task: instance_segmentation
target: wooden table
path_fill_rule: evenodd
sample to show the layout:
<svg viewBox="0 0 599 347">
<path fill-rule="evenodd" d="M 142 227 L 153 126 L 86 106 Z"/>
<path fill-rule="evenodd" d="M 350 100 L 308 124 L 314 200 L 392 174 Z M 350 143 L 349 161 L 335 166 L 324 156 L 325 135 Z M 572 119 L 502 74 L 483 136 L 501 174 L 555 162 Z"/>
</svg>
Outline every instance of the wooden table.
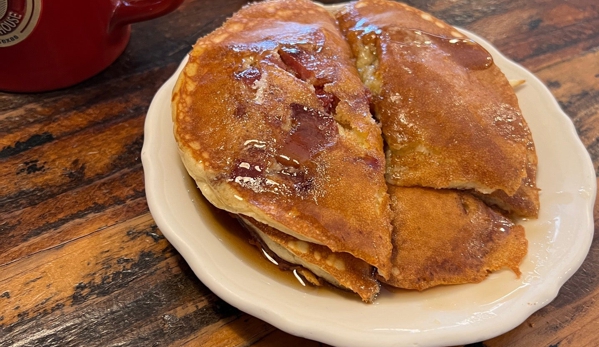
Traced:
<svg viewBox="0 0 599 347">
<path fill-rule="evenodd" d="M 289 335 L 232 307 L 210 292 L 195 276 L 178 253 L 161 234 L 148 211 L 140 156 L 145 115 L 154 93 L 173 72 L 196 39 L 220 25 L 225 18 L 244 4 L 242 0 L 197 1 L 186 1 L 177 11 L 159 19 L 134 25 L 131 41 L 125 53 L 108 69 L 84 83 L 59 91 L 37 94 L 0 94 L 0 306 L 0 346 L 154 346 L 177 345 L 210 346 L 314 346 L 322 344 Z M 574 123 L 596 166 L 599 161 L 599 6 L 596 0 L 482 0 L 476 1 L 450 0 L 413 1 L 409 4 L 428 11 L 452 24 L 467 28 L 494 43 L 499 50 L 533 72 L 545 82 Z M 557 299 L 533 315 L 516 329 L 494 339 L 469 346 L 594 346 L 599 338 L 599 276 L 599 245 L 595 242 L 581 269 L 564 285 Z"/>
</svg>

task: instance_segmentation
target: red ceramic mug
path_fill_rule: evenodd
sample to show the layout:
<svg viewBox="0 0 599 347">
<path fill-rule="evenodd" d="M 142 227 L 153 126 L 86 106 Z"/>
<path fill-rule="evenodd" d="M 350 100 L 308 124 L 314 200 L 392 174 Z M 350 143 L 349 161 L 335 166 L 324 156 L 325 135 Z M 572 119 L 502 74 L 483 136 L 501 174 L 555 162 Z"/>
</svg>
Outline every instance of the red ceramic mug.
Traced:
<svg viewBox="0 0 599 347">
<path fill-rule="evenodd" d="M 112 63 L 124 50 L 128 42 L 130 34 L 130 23 L 155 18 L 176 9 L 184 0 L 0 0 L 0 91 L 31 92 L 52 90 L 69 86 L 82 81 L 98 73 Z"/>
</svg>

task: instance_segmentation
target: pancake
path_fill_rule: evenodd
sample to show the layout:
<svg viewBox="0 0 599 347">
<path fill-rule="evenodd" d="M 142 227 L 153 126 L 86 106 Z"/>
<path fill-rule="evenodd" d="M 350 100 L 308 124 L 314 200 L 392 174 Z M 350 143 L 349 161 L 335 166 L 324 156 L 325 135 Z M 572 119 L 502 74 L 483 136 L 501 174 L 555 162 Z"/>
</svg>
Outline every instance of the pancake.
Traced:
<svg viewBox="0 0 599 347">
<path fill-rule="evenodd" d="M 321 285 L 319 278 L 324 280 L 336 287 L 357 293 L 363 301 L 369 303 L 373 302 L 380 289 L 379 283 L 375 278 L 374 268 L 365 262 L 347 253 L 332 252 L 328 247 L 299 240 L 255 220 L 245 217 L 240 217 L 241 222 L 253 232 L 255 236 L 260 238 L 261 246 L 265 247 L 283 260 L 292 264 L 296 264 L 311 272 L 311 274 L 301 270 L 302 275 L 312 284 Z"/>
<path fill-rule="evenodd" d="M 336 25 L 335 19 L 324 9 L 309 1 L 265 1 L 246 6 L 225 22 L 223 26 L 197 41 L 174 89 L 172 102 L 174 133 L 184 165 L 206 198 L 218 208 L 249 217 L 300 240 L 326 246 L 334 252 L 347 252 L 377 268 L 380 276 L 387 278 L 390 272 L 391 232 L 389 203 L 384 176 L 385 164 L 381 132 L 369 111 L 369 93 L 361 82 L 351 58 L 351 51 Z"/>
<path fill-rule="evenodd" d="M 514 223 L 489 207 L 468 192 L 449 190 L 436 190 L 428 188 L 402 187 L 390 186 L 391 202 L 394 228 L 393 241 L 394 248 L 392 260 L 393 267 L 391 277 L 383 282 L 399 288 L 423 290 L 434 286 L 480 282 L 490 273 L 504 268 L 511 269 L 519 278 L 520 274 L 519 265 L 527 252 L 527 242 L 523 227 Z"/>
<path fill-rule="evenodd" d="M 337 13 L 338 22 L 352 49 L 363 81 L 373 94 L 375 115 L 381 123 L 386 145 L 387 170 L 386 177 L 389 183 L 399 186 L 414 186 L 474 190 L 488 203 L 496 205 L 515 216 L 537 217 L 539 206 L 536 178 L 537 157 L 531 133 L 521 113 L 515 93 L 505 77 L 486 50 L 447 24 L 429 14 L 403 4 L 385 0 L 362 0 L 348 5 Z"/>
</svg>

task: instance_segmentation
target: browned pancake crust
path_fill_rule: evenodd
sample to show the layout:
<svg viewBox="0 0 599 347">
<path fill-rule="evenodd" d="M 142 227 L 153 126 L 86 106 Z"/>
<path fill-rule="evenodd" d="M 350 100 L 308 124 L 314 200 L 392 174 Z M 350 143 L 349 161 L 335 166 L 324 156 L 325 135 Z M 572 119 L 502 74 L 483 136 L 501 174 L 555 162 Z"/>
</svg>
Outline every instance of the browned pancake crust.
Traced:
<svg viewBox="0 0 599 347">
<path fill-rule="evenodd" d="M 517 98 L 506 78 L 492 61 L 488 52 L 447 24 L 421 11 L 400 3 L 381 0 L 364 0 L 349 5 L 336 16 L 358 60 L 358 66 L 366 83 L 374 94 L 375 115 L 380 119 L 387 146 L 387 179 L 389 183 L 401 186 L 423 186 L 437 188 L 475 189 L 485 194 L 496 192 L 487 200 L 516 215 L 536 217 L 538 213 L 538 193 L 535 183 L 537 159 L 532 137 L 519 108 Z"/>
<path fill-rule="evenodd" d="M 389 273 L 391 225 L 384 176 L 385 165 L 380 129 L 370 115 L 368 95 L 351 60 L 351 53 L 333 18 L 326 10 L 308 1 L 289 1 L 262 2 L 245 7 L 228 20 L 223 26 L 197 42 L 173 92 L 173 116 L 175 136 L 186 167 L 206 197 L 219 208 L 248 216 L 301 239 L 324 245 L 335 251 L 349 253 L 377 267 L 380 274 L 386 277 Z"/>
<path fill-rule="evenodd" d="M 250 218 L 244 217 L 242 221 L 249 224 L 258 229 L 263 233 L 272 241 L 276 243 L 291 253 L 296 257 L 309 264 L 321 269 L 334 279 L 337 283 L 329 282 L 335 285 L 340 285 L 342 288 L 350 290 L 358 294 L 364 302 L 372 303 L 380 289 L 379 283 L 375 278 L 374 273 L 374 268 L 362 260 L 358 259 L 347 253 L 333 252 L 327 247 L 299 240 L 255 220 Z"/>
<path fill-rule="evenodd" d="M 515 224 L 500 214 L 488 207 L 481 201 L 467 192 L 424 188 L 407 188 L 390 186 L 394 229 L 393 240 L 394 246 L 392 276 L 384 282 L 400 288 L 423 290 L 434 286 L 443 285 L 481 282 L 491 272 L 507 267 L 520 276 L 519 266 L 527 251 L 527 242 L 523 227 Z"/>
</svg>

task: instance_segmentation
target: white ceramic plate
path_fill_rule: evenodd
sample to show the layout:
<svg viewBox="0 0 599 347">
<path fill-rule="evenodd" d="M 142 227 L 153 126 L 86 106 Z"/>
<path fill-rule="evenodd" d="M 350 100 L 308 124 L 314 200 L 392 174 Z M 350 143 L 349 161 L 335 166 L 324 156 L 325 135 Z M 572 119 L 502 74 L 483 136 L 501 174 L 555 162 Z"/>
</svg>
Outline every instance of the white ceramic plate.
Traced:
<svg viewBox="0 0 599 347">
<path fill-rule="evenodd" d="M 497 272 L 480 284 L 441 287 L 421 292 L 391 292 L 384 290 L 373 305 L 364 304 L 357 298 L 327 290 L 303 288 L 266 271 L 235 250 L 221 221 L 213 217 L 214 211 L 198 194 L 180 159 L 172 133 L 170 100 L 173 87 L 185 60 L 175 74 L 158 91 L 150 105 L 145 125 L 145 138 L 142 154 L 148 204 L 158 227 L 185 259 L 202 282 L 224 300 L 242 310 L 292 334 L 338 346 L 408 346 L 457 345 L 485 340 L 503 333 L 517 326 L 533 313 L 553 300 L 564 282 L 579 268 L 589 249 L 593 233 L 592 210 L 596 192 L 595 173 L 589 156 L 579 139 L 571 121 L 562 111 L 546 87 L 528 71 L 507 59 L 481 38 L 465 32 L 491 52 L 497 64 L 510 79 L 524 79 L 527 83 L 516 90 L 523 113 L 533 133 L 539 160 L 538 185 L 541 189 L 541 212 L 538 220 L 524 221 L 529 243 L 529 252 L 521 266 L 522 276 L 518 279 L 509 271 Z"/>
</svg>

